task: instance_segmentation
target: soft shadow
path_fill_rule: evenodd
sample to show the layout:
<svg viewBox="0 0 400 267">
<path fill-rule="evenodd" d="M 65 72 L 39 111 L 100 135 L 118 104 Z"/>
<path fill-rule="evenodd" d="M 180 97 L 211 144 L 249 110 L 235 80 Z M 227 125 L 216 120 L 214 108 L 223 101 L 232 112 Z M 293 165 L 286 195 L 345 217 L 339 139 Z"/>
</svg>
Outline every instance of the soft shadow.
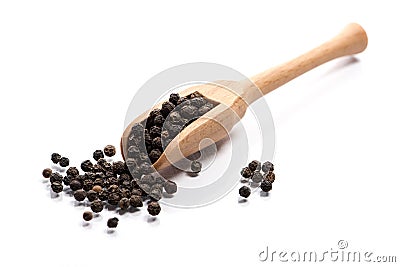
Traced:
<svg viewBox="0 0 400 267">
<path fill-rule="evenodd" d="M 249 182 L 249 186 L 252 188 L 256 188 L 259 187 L 260 183 Z"/>
<path fill-rule="evenodd" d="M 174 197 L 174 195 L 173 194 L 169 194 L 165 192 L 163 192 L 162 195 L 163 198 L 165 198 L 169 199 Z"/>
<path fill-rule="evenodd" d="M 260 191 L 260 197 L 268 197 L 269 195 L 269 193 L 268 192 Z"/>
<path fill-rule="evenodd" d="M 43 179 L 42 182 L 44 184 L 49 183 L 49 179 Z"/>
<path fill-rule="evenodd" d="M 106 229 L 106 234 L 113 236 L 116 236 L 116 231 L 113 229 Z"/>
<path fill-rule="evenodd" d="M 152 225 L 159 225 L 159 219 L 156 217 L 155 217 L 148 215 L 146 220 L 147 222 L 148 223 Z"/>
<path fill-rule="evenodd" d="M 85 221 L 84 222 L 83 221 L 81 225 L 83 225 L 81 226 L 88 229 L 92 228 L 90 223 Z"/>
<path fill-rule="evenodd" d="M 336 61 L 334 66 L 326 72 L 323 76 L 327 76 L 332 74 L 333 73 L 339 71 L 337 70 L 341 70 L 346 67 L 360 62 L 360 60 L 354 56 L 348 56 L 350 57 L 343 58 Z"/>
<path fill-rule="evenodd" d="M 129 213 L 135 213 L 140 212 L 140 209 L 135 207 L 130 207 L 128 210 Z"/>
<path fill-rule="evenodd" d="M 58 193 L 53 192 L 55 191 L 50 190 L 49 189 L 51 199 L 61 199 L 61 195 Z"/>
</svg>

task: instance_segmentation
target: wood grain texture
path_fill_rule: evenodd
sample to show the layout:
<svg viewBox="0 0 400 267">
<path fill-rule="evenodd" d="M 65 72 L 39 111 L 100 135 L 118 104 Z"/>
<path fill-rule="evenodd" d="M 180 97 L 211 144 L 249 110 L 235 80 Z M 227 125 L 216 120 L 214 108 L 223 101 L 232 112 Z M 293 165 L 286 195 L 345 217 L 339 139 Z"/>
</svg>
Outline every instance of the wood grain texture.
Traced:
<svg viewBox="0 0 400 267">
<path fill-rule="evenodd" d="M 208 84 L 195 86 L 185 89 L 179 93 L 184 96 L 197 91 L 209 99 L 220 104 L 185 128 L 179 135 L 175 137 L 167 147 L 159 159 L 152 165 L 158 170 L 164 169 L 173 163 L 198 151 L 199 147 L 200 141 L 206 138 L 210 138 L 216 142 L 221 140 L 226 137 L 232 128 L 244 115 L 248 106 L 257 99 L 304 73 L 322 64 L 338 57 L 355 54 L 364 51 L 367 46 L 368 40 L 367 36 L 364 30 L 360 25 L 353 23 L 345 27 L 343 31 L 331 40 L 290 61 L 265 71 L 251 78 L 252 82 L 246 81 L 220 81 Z M 123 157 L 125 158 L 124 148 L 126 147 L 127 141 L 131 127 L 135 123 L 143 121 L 148 116 L 149 110 L 131 122 L 124 132 L 121 141 L 121 149 Z M 161 108 L 161 102 L 152 108 Z"/>
</svg>

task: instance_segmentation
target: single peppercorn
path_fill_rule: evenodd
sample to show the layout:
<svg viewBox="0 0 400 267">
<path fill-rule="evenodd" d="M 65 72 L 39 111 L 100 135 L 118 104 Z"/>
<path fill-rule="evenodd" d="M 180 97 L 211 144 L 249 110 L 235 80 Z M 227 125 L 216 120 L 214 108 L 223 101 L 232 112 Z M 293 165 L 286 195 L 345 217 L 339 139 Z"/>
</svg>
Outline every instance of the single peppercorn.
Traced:
<svg viewBox="0 0 400 267">
<path fill-rule="evenodd" d="M 131 206 L 134 207 L 139 208 L 137 207 L 141 207 L 143 206 L 143 202 L 142 201 L 141 196 L 135 195 L 133 195 L 131 196 L 129 201 Z"/>
<path fill-rule="evenodd" d="M 177 192 L 177 186 L 175 182 L 170 180 L 167 180 L 164 184 L 164 189 L 167 194 L 173 194 Z"/>
<path fill-rule="evenodd" d="M 102 187 L 98 184 L 96 184 L 96 182 L 97 178 L 94 183 L 95 184 L 92 189 L 94 191 L 97 193 L 101 192 L 102 191 Z"/>
<path fill-rule="evenodd" d="M 92 171 L 93 165 L 93 164 L 90 160 L 86 160 L 81 163 L 81 168 L 84 172 L 88 172 Z"/>
<path fill-rule="evenodd" d="M 250 178 L 252 175 L 253 174 L 249 167 L 244 167 L 241 171 L 241 175 L 245 178 Z"/>
<path fill-rule="evenodd" d="M 85 211 L 83 214 L 83 218 L 85 221 L 89 221 L 93 219 L 93 213 L 89 211 Z"/>
<path fill-rule="evenodd" d="M 262 171 L 265 173 L 267 173 L 271 171 L 274 171 L 274 166 L 271 162 L 267 161 L 268 162 L 263 163 L 262 167 Z"/>
<path fill-rule="evenodd" d="M 249 169 L 253 172 L 255 171 L 259 171 L 261 168 L 261 162 L 256 160 L 251 161 L 248 165 Z"/>
<path fill-rule="evenodd" d="M 242 186 L 239 190 L 239 195 L 242 197 L 247 198 L 249 197 L 251 193 L 251 189 L 250 188 L 246 186 Z"/>
<path fill-rule="evenodd" d="M 261 190 L 265 192 L 268 192 L 272 190 L 272 183 L 269 182 L 264 180 L 264 182 L 263 180 L 260 186 Z"/>
<path fill-rule="evenodd" d="M 109 195 L 108 191 L 103 189 L 104 190 L 101 190 L 98 194 L 98 198 L 102 201 L 107 201 L 109 196 Z"/>
<path fill-rule="evenodd" d="M 161 136 L 161 127 L 157 126 L 152 126 L 150 129 L 149 133 L 152 138 L 159 137 Z"/>
<path fill-rule="evenodd" d="M 49 178 L 52 174 L 52 170 L 49 168 L 47 168 L 43 170 L 42 173 L 43 177 L 45 178 Z"/>
<path fill-rule="evenodd" d="M 111 157 L 115 155 L 116 153 L 116 149 L 115 147 L 111 145 L 107 145 L 104 149 L 104 154 L 109 157 Z"/>
<path fill-rule="evenodd" d="M 177 93 L 172 93 L 171 95 L 170 93 L 169 102 L 170 102 L 174 104 L 175 106 L 180 98 L 179 94 Z"/>
<path fill-rule="evenodd" d="M 130 204 L 130 200 L 128 198 L 124 197 L 125 198 L 121 198 L 121 201 L 120 199 L 118 206 L 119 204 L 120 209 L 125 210 L 127 210 L 129 208 Z"/>
<path fill-rule="evenodd" d="M 66 170 L 67 175 L 74 176 L 75 176 L 79 175 L 79 170 L 75 167 L 69 167 L 67 171 Z"/>
<path fill-rule="evenodd" d="M 90 206 L 93 212 L 98 213 L 102 211 L 103 209 L 103 202 L 100 200 L 94 200 L 91 204 L 91 206 Z"/>
<path fill-rule="evenodd" d="M 154 125 L 159 126 L 161 127 L 163 124 L 165 120 L 163 116 L 162 115 L 158 115 L 153 119 Z"/>
<path fill-rule="evenodd" d="M 97 192 L 93 190 L 89 190 L 86 195 L 89 201 L 92 202 L 98 198 L 98 194 Z"/>
<path fill-rule="evenodd" d="M 131 196 L 135 196 L 133 195 L 137 196 L 141 196 L 142 195 L 142 191 L 139 189 L 133 189 L 131 193 Z"/>
<path fill-rule="evenodd" d="M 93 156 L 94 160 L 98 161 L 100 158 L 104 158 L 104 154 L 102 150 L 96 150 L 93 152 Z"/>
<path fill-rule="evenodd" d="M 51 174 L 50 177 L 50 182 L 52 183 L 57 182 L 61 183 L 63 179 L 63 176 L 57 172 L 55 172 Z"/>
<path fill-rule="evenodd" d="M 148 213 L 153 216 L 157 216 L 160 213 L 161 209 L 161 208 L 158 202 L 153 201 L 149 203 L 147 209 Z"/>
<path fill-rule="evenodd" d="M 87 194 L 86 193 L 84 190 L 80 189 L 78 190 L 76 190 L 73 195 L 75 199 L 75 200 L 79 201 L 79 202 L 84 200 L 85 199 Z"/>
<path fill-rule="evenodd" d="M 71 190 L 75 191 L 81 189 L 82 189 L 82 184 L 78 179 L 74 179 L 70 181 L 70 186 Z"/>
<path fill-rule="evenodd" d="M 167 117 L 169 113 L 173 111 L 175 107 L 175 105 L 169 101 L 167 101 L 162 104 L 161 113 L 164 117 L 165 118 Z"/>
<path fill-rule="evenodd" d="M 67 167 L 69 164 L 69 159 L 65 157 L 61 157 L 60 162 L 59 160 L 59 165 L 62 167 Z"/>
<path fill-rule="evenodd" d="M 113 163 L 112 168 L 113 172 L 118 175 L 120 175 L 126 172 L 127 172 L 127 167 L 125 163 L 121 161 L 117 161 Z"/>
<path fill-rule="evenodd" d="M 63 177 L 63 181 L 64 185 L 69 186 L 71 181 L 77 176 L 75 176 L 67 175 Z"/>
<path fill-rule="evenodd" d="M 107 223 L 107 227 L 110 228 L 116 228 L 118 225 L 119 219 L 115 217 L 113 218 L 108 219 Z"/>
<path fill-rule="evenodd" d="M 51 184 L 51 189 L 54 191 L 52 192 L 58 193 L 62 192 L 63 188 L 63 185 L 59 182 L 55 182 Z"/>
<path fill-rule="evenodd" d="M 162 144 L 161 137 L 157 137 L 153 139 L 152 142 L 152 146 L 153 148 L 162 149 Z"/>
<path fill-rule="evenodd" d="M 88 191 L 92 189 L 93 187 L 93 181 L 90 179 L 85 179 L 82 184 L 83 190 Z"/>
<path fill-rule="evenodd" d="M 201 162 L 195 160 L 191 162 L 191 171 L 195 173 L 199 173 L 201 171 L 202 167 L 202 166 Z"/>
<path fill-rule="evenodd" d="M 259 171 L 255 171 L 252 176 L 251 178 L 254 183 L 259 183 L 263 180 L 263 176 Z"/>
<path fill-rule="evenodd" d="M 109 204 L 115 206 L 116 204 L 117 206 L 121 198 L 119 194 L 117 193 L 110 193 L 108 197 L 108 202 Z"/>
<path fill-rule="evenodd" d="M 162 153 L 159 149 L 154 149 L 149 153 L 149 157 L 151 161 L 152 162 L 154 163 L 155 162 L 159 159 Z"/>
<path fill-rule="evenodd" d="M 265 180 L 271 183 L 272 184 L 275 180 L 275 174 L 271 171 L 267 173 L 264 175 L 264 180 Z"/>
<path fill-rule="evenodd" d="M 59 163 L 60 159 L 61 159 L 61 155 L 57 153 L 52 153 L 51 157 L 51 161 L 55 164 Z"/>
</svg>

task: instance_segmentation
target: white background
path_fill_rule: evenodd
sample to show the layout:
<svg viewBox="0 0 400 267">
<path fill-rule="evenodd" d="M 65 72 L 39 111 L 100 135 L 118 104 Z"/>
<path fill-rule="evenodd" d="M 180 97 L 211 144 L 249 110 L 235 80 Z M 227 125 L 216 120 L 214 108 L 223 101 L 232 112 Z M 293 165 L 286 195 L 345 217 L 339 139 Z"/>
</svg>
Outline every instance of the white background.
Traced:
<svg viewBox="0 0 400 267">
<path fill-rule="evenodd" d="M 399 170 L 400 130 L 397 117 L 400 113 L 398 72 L 399 49 L 398 26 L 400 21 L 394 1 L 244 1 L 240 4 L 229 1 L 200 1 L 193 3 L 174 1 L 96 1 L 0 1 L 0 31 L 1 149 L 1 239 L 0 266 L 137 266 L 141 264 L 175 266 L 204 266 L 209 265 L 240 266 L 265 265 L 270 263 L 259 261 L 258 254 L 268 246 L 274 250 L 325 251 L 335 247 L 339 239 L 349 241 L 349 251 L 373 251 L 377 255 L 396 255 L 399 262 Z M 349 22 L 359 22 L 369 34 L 369 46 L 363 54 L 357 55 L 358 63 L 346 57 L 327 64 L 265 96 L 275 120 L 277 147 L 274 159 L 277 177 L 272 194 L 266 199 L 253 194 L 245 205 L 239 205 L 236 189 L 219 202 L 202 208 L 182 210 L 164 207 L 156 222 L 149 223 L 145 211 L 120 217 L 120 224 L 114 234 L 106 234 L 106 219 L 114 214 L 105 212 L 88 227 L 82 227 L 82 207 L 75 207 L 72 199 L 66 196 L 52 200 L 41 175 L 42 168 L 50 166 L 50 153 L 57 152 L 69 156 L 74 166 L 89 157 L 94 150 L 108 144 L 117 144 L 122 131 L 125 112 L 136 90 L 149 78 L 168 67 L 189 62 L 203 61 L 220 63 L 251 75 L 296 56 L 330 38 Z"/>
</svg>

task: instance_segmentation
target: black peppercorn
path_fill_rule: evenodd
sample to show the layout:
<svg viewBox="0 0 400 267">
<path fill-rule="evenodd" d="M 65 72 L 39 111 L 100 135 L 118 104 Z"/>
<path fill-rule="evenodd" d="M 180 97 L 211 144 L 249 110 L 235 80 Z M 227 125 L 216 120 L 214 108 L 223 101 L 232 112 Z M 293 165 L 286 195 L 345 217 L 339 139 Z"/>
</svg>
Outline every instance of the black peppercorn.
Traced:
<svg viewBox="0 0 400 267">
<path fill-rule="evenodd" d="M 170 180 L 167 180 L 164 184 L 164 188 L 166 193 L 169 194 L 173 194 L 177 192 L 177 186 L 175 182 Z"/>
<path fill-rule="evenodd" d="M 259 171 L 255 171 L 252 176 L 251 178 L 254 183 L 259 183 L 263 180 L 263 176 Z"/>
<path fill-rule="evenodd" d="M 131 193 L 131 196 L 135 195 L 138 196 L 142 196 L 142 191 L 139 189 L 133 189 Z"/>
<path fill-rule="evenodd" d="M 180 105 L 185 103 L 188 99 L 187 97 L 180 97 L 178 101 L 177 100 L 177 105 Z"/>
<path fill-rule="evenodd" d="M 125 198 L 121 198 L 121 201 L 120 199 L 118 206 L 119 204 L 120 209 L 125 210 L 127 210 L 129 208 L 130 204 L 130 200 L 128 198 L 124 197 Z"/>
<path fill-rule="evenodd" d="M 61 159 L 61 155 L 57 153 L 53 153 L 51 156 L 51 161 L 55 164 L 59 163 L 60 159 Z"/>
<path fill-rule="evenodd" d="M 249 197 L 251 193 L 251 189 L 250 188 L 246 186 L 242 186 L 239 190 L 239 195 L 245 198 L 248 198 Z"/>
<path fill-rule="evenodd" d="M 264 180 L 265 180 L 271 183 L 272 184 L 275 180 L 275 174 L 271 171 L 267 173 L 264 175 Z"/>
<path fill-rule="evenodd" d="M 92 212 L 88 211 L 85 211 L 83 214 L 83 218 L 85 221 L 89 221 L 93 219 L 93 215 Z"/>
<path fill-rule="evenodd" d="M 76 200 L 79 201 L 83 201 L 86 197 L 86 192 L 84 190 L 80 189 L 78 190 L 76 190 L 73 195 Z"/>
<path fill-rule="evenodd" d="M 172 103 L 168 101 L 167 101 L 162 104 L 161 113 L 164 117 L 165 119 L 171 111 L 175 108 L 175 105 Z"/>
<path fill-rule="evenodd" d="M 53 171 L 49 168 L 47 168 L 43 170 L 42 173 L 43 177 L 45 178 L 49 178 L 51 176 L 52 172 Z"/>
<path fill-rule="evenodd" d="M 50 182 L 52 183 L 57 182 L 61 183 L 63 179 L 63 176 L 56 172 L 55 172 L 51 174 L 50 177 Z"/>
<path fill-rule="evenodd" d="M 153 138 L 161 136 L 161 128 L 158 126 L 152 126 L 150 129 L 149 133 L 152 138 Z"/>
<path fill-rule="evenodd" d="M 160 157 L 162 153 L 159 149 L 154 149 L 149 153 L 149 157 L 152 163 L 156 162 Z"/>
<path fill-rule="evenodd" d="M 104 158 L 104 154 L 102 150 L 97 150 L 93 152 L 93 156 L 94 160 L 98 161 L 100 158 Z"/>
<path fill-rule="evenodd" d="M 77 176 L 75 176 L 67 175 L 63 177 L 63 181 L 64 185 L 69 186 L 71 181 Z"/>
<path fill-rule="evenodd" d="M 118 175 L 122 174 L 126 172 L 127 172 L 127 167 L 125 163 L 121 161 L 117 161 L 113 163 L 112 168 L 113 172 Z"/>
<path fill-rule="evenodd" d="M 200 172 L 202 168 L 202 164 L 198 161 L 192 161 L 191 164 L 191 171 L 195 173 L 199 173 Z"/>
<path fill-rule="evenodd" d="M 133 195 L 131 196 L 129 201 L 131 206 L 134 207 L 142 207 L 143 205 L 143 203 L 141 197 L 137 195 Z"/>
<path fill-rule="evenodd" d="M 55 182 L 51 184 L 51 189 L 54 191 L 52 192 L 58 193 L 62 192 L 63 188 L 63 185 L 59 182 Z"/>
<path fill-rule="evenodd" d="M 67 171 L 66 170 L 66 174 L 71 176 L 75 176 L 79 175 L 79 170 L 75 167 L 69 167 Z"/>
<path fill-rule="evenodd" d="M 91 202 L 97 199 L 98 198 L 98 194 L 97 192 L 93 190 L 89 190 L 86 195 L 89 201 Z"/>
<path fill-rule="evenodd" d="M 115 217 L 113 218 L 108 219 L 107 224 L 108 228 L 116 228 L 118 225 L 119 219 Z"/>
<path fill-rule="evenodd" d="M 258 160 L 255 160 L 251 161 L 248 165 L 249 169 L 253 172 L 255 171 L 259 171 L 261 168 L 261 162 L 257 161 Z"/>
<path fill-rule="evenodd" d="M 269 182 L 264 180 L 264 182 L 263 180 L 260 186 L 261 190 L 265 192 L 268 192 L 272 190 L 272 183 Z"/>
<path fill-rule="evenodd" d="M 109 196 L 109 195 L 108 191 L 107 191 L 103 189 L 104 190 L 101 190 L 98 194 L 98 198 L 103 201 L 107 201 Z"/>
<path fill-rule="evenodd" d="M 65 157 L 61 157 L 60 162 L 59 160 L 59 165 L 62 167 L 67 167 L 69 164 L 69 159 Z"/>
<path fill-rule="evenodd" d="M 152 142 L 152 147 L 155 148 L 162 149 L 162 142 L 160 137 L 157 137 L 153 139 Z"/>
<path fill-rule="evenodd" d="M 170 93 L 169 102 L 170 102 L 174 104 L 175 106 L 180 98 L 179 94 L 177 93 L 172 93 L 171 95 Z"/>
<path fill-rule="evenodd" d="M 265 173 L 267 173 L 271 171 L 274 171 L 274 166 L 271 162 L 267 161 L 268 162 L 263 163 L 262 167 L 262 171 Z"/>
<path fill-rule="evenodd" d="M 82 184 L 83 190 L 88 191 L 92 189 L 93 187 L 93 181 L 90 179 L 85 179 Z"/>
<path fill-rule="evenodd" d="M 250 178 L 252 175 L 252 171 L 249 169 L 251 168 L 245 167 L 241 170 L 241 175 L 245 178 Z"/>
<path fill-rule="evenodd" d="M 161 208 L 158 202 L 153 201 L 149 203 L 147 209 L 148 213 L 153 216 L 157 216 L 160 213 L 161 209 Z"/>
<path fill-rule="evenodd" d="M 154 125 L 159 126 L 161 127 L 163 124 L 165 120 L 163 116 L 162 115 L 158 115 L 152 120 L 154 121 Z"/>
<path fill-rule="evenodd" d="M 84 172 L 88 172 L 92 171 L 93 165 L 93 164 L 90 160 L 86 160 L 81 163 L 81 168 Z"/>
<path fill-rule="evenodd" d="M 98 213 L 102 211 L 103 209 L 103 205 L 102 201 L 98 200 L 94 200 L 91 204 L 91 206 L 90 206 L 93 212 Z"/>
<path fill-rule="evenodd" d="M 72 179 L 70 182 L 70 186 L 71 190 L 75 191 L 81 189 L 82 189 L 82 183 L 77 179 Z"/>
<path fill-rule="evenodd" d="M 117 193 L 113 193 L 109 194 L 108 198 L 108 202 L 109 204 L 115 206 L 116 204 L 117 206 L 121 198 L 119 194 Z"/>
<path fill-rule="evenodd" d="M 104 149 L 104 154 L 109 157 L 111 157 L 115 155 L 116 153 L 116 149 L 115 147 L 111 145 L 107 145 Z"/>
</svg>

